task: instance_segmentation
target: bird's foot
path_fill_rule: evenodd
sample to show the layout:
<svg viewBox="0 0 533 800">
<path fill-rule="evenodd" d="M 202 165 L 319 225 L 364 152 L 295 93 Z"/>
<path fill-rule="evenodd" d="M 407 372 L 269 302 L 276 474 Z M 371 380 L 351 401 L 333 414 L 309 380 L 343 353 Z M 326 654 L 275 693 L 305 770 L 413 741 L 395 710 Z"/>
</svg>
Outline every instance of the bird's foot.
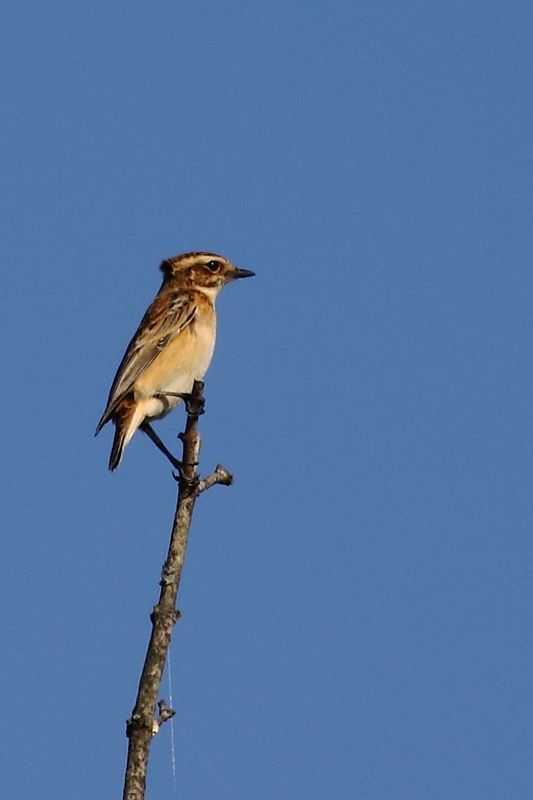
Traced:
<svg viewBox="0 0 533 800">
<path fill-rule="evenodd" d="M 191 474 L 186 474 L 183 463 L 178 469 L 172 473 L 173 479 L 181 485 L 186 487 L 190 489 L 195 488 L 199 484 L 199 480 L 198 476 L 194 472 L 191 477 Z"/>
<path fill-rule="evenodd" d="M 205 401 L 203 397 L 199 398 L 190 393 L 170 392 L 158 392 L 155 396 L 159 398 L 170 397 L 175 397 L 180 399 L 184 402 L 187 414 L 190 416 L 201 416 L 205 411 Z"/>
</svg>

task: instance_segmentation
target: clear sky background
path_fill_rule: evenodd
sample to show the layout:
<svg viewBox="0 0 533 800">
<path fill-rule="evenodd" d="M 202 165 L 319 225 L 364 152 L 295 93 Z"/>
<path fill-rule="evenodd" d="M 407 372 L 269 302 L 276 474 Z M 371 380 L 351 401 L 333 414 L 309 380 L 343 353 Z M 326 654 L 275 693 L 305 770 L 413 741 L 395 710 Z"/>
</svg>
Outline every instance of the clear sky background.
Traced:
<svg viewBox="0 0 533 800">
<path fill-rule="evenodd" d="M 221 461 L 237 475 L 234 488 L 212 488 L 197 505 L 179 602 L 183 615 L 172 642 L 177 797 L 200 800 L 364 798 L 370 800 L 530 799 L 533 785 L 533 624 L 532 139 L 532 8 L 527 2 L 191 2 L 18 2 L 4 3 L 0 25 L 3 93 L 1 252 L 5 375 L 2 475 L 4 529 L 0 585 L 2 612 L 2 792 L 5 797 L 76 800 L 120 797 L 126 749 L 124 725 L 133 705 L 177 492 L 166 461 L 141 434 L 135 437 L 117 474 L 106 472 L 112 430 L 92 438 L 118 361 L 158 285 L 160 259 L 197 248 L 219 251 L 258 276 L 230 287 L 219 298 L 219 340 L 206 385 L 202 472 Z M 153 742 L 148 798 L 173 797 L 169 724 Z M 158 425 L 169 444 L 184 424 L 181 409 Z"/>
</svg>

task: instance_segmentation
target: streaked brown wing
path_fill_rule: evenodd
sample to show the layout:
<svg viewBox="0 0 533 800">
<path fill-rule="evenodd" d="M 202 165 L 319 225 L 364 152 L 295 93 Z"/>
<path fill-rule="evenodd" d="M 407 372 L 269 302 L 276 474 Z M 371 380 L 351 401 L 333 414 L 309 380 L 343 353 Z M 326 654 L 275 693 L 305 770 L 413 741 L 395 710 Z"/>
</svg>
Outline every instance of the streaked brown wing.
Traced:
<svg viewBox="0 0 533 800">
<path fill-rule="evenodd" d="M 146 312 L 121 361 L 110 390 L 107 406 L 97 426 L 96 433 L 109 421 L 117 405 L 142 373 L 167 345 L 171 341 L 192 322 L 196 314 L 196 308 L 193 294 L 189 292 L 164 291 L 158 294 Z"/>
</svg>

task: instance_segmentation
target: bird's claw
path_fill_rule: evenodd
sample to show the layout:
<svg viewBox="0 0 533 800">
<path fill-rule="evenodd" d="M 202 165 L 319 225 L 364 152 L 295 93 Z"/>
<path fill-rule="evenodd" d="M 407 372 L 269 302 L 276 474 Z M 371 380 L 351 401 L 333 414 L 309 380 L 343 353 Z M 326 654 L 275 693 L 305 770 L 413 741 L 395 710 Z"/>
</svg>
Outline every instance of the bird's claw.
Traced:
<svg viewBox="0 0 533 800">
<path fill-rule="evenodd" d="M 189 416 L 199 416 L 205 413 L 205 401 L 203 397 L 198 398 L 189 393 L 183 393 L 180 395 L 185 405 L 186 411 Z"/>
<path fill-rule="evenodd" d="M 199 416 L 205 413 L 205 401 L 203 397 L 197 397 L 190 393 L 172 392 L 160 392 L 154 396 L 159 398 L 170 397 L 175 397 L 181 399 L 184 403 L 188 416 Z"/>
<path fill-rule="evenodd" d="M 185 474 L 184 470 L 182 465 L 182 467 L 172 472 L 172 476 L 176 482 L 189 488 L 195 487 L 199 482 L 198 476 L 195 474 L 191 477 Z"/>
</svg>

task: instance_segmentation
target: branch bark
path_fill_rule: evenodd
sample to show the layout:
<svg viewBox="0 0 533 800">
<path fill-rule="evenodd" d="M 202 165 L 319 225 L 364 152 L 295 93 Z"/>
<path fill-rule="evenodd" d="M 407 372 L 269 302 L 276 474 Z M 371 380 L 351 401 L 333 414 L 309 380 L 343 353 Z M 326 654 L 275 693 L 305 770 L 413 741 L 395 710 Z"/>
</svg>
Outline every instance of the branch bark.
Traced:
<svg viewBox="0 0 533 800">
<path fill-rule="evenodd" d="M 128 751 L 123 796 L 123 800 L 144 800 L 149 753 L 152 737 L 159 730 L 159 726 L 173 715 L 172 709 L 159 705 L 159 717 L 155 714 L 163 670 L 169 647 L 173 627 L 179 616 L 175 604 L 185 557 L 192 515 L 198 495 L 215 484 L 230 485 L 233 479 L 230 473 L 220 465 L 205 479 L 199 480 L 197 469 L 200 451 L 201 439 L 198 429 L 198 419 L 203 410 L 203 382 L 195 382 L 187 409 L 187 418 L 185 432 L 179 435 L 183 443 L 183 466 L 178 478 L 178 496 L 167 557 L 162 570 L 159 600 L 151 615 L 152 629 L 141 676 L 135 705 L 131 716 L 127 722 Z"/>
</svg>

